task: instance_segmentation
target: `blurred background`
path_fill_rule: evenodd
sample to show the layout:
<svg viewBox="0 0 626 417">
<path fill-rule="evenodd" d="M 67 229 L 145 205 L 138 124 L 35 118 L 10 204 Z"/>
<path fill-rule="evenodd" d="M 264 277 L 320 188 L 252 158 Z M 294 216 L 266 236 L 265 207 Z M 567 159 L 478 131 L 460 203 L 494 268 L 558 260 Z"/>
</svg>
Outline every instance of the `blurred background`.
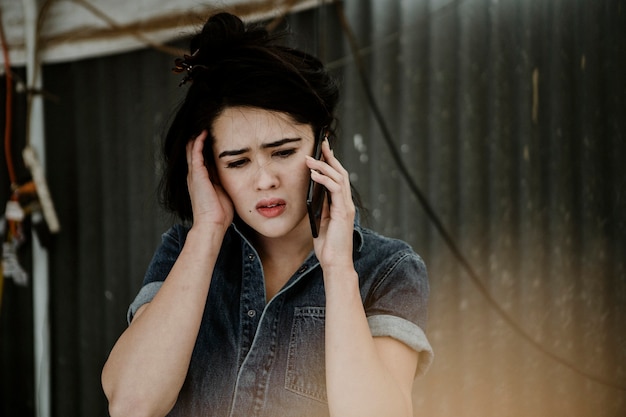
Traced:
<svg viewBox="0 0 626 417">
<path fill-rule="evenodd" d="M 7 208 L 0 228 L 3 234 L 3 273 L 0 314 L 0 416 L 107 416 L 107 405 L 100 386 L 100 371 L 110 349 L 126 326 L 126 309 L 140 287 L 144 272 L 162 233 L 173 220 L 157 206 L 158 151 L 165 128 L 186 89 L 170 71 L 188 38 L 214 10 L 227 10 L 272 27 L 289 24 L 296 45 L 321 57 L 341 82 L 340 129 L 336 148 L 365 204 L 365 224 L 381 233 L 407 240 L 428 264 L 431 288 L 428 335 L 437 355 L 429 373 L 416 381 L 414 392 L 415 416 L 442 417 L 583 417 L 626 416 L 626 57 L 626 0 L 390 0 L 300 1 L 224 0 L 217 2 L 192 0 L 0 0 L 3 48 L 0 107 L 4 146 L 0 163 L 0 197 Z"/>
</svg>

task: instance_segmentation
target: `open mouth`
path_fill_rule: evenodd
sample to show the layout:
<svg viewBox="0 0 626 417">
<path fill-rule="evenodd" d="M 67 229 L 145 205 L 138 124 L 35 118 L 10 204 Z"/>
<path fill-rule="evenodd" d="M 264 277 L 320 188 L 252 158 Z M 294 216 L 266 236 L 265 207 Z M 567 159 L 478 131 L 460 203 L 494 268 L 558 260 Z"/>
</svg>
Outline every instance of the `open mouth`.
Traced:
<svg viewBox="0 0 626 417">
<path fill-rule="evenodd" d="M 286 207 L 286 202 L 277 198 L 276 200 L 265 200 L 258 203 L 256 207 L 257 211 L 262 215 L 269 218 L 278 216 L 283 213 Z"/>
</svg>

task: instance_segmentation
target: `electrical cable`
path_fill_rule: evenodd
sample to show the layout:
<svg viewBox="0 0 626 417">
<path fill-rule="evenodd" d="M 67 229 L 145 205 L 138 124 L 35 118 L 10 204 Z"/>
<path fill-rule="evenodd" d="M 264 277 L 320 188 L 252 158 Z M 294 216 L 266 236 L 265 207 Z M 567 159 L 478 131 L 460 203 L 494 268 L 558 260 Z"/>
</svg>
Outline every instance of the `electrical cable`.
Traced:
<svg viewBox="0 0 626 417">
<path fill-rule="evenodd" d="M 5 120 L 4 143 L 4 149 L 6 162 L 11 188 L 16 184 L 16 177 L 12 158 L 11 149 L 12 123 L 12 76 L 9 53 L 8 44 L 6 40 L 3 22 L 2 10 L 0 10 L 0 40 L 4 62 L 6 87 L 5 100 Z M 2 304 L 4 285 L 4 271 L 0 263 L 0 308 Z M 13 228 L 12 221 L 9 226 Z"/>
<path fill-rule="evenodd" d="M 11 148 L 12 124 L 12 92 L 13 88 L 12 83 L 12 75 L 8 45 L 6 40 L 1 9 L 0 11 L 0 38 L 2 49 L 4 61 L 6 89 L 5 102 L 5 119 L 4 146 L 5 156 L 10 182 L 13 187 L 16 183 L 16 176 L 12 157 Z"/>
<path fill-rule="evenodd" d="M 497 302 L 483 283 L 480 277 L 463 254 L 455 242 L 421 190 L 412 177 L 395 145 L 390 131 L 375 98 L 368 79 L 359 49 L 358 43 L 351 27 L 345 15 L 342 2 L 335 2 L 335 8 L 343 31 L 350 46 L 361 84 L 371 110 L 380 128 L 384 139 L 394 160 L 411 191 L 416 197 L 436 229 L 457 260 L 490 306 L 514 331 L 518 336 L 525 340 L 536 349 L 553 360 L 588 379 L 611 388 L 626 391 L 626 387 L 620 384 L 601 376 L 594 375 L 552 352 L 546 348 L 525 331 Z"/>
<path fill-rule="evenodd" d="M 130 29 L 125 29 L 112 18 L 104 12 L 86 0 L 71 0 L 81 6 L 97 17 L 107 23 L 110 27 L 119 31 L 120 32 L 125 32 L 151 48 L 173 56 L 178 56 L 183 55 L 183 52 L 177 48 L 173 48 L 157 42 L 154 42 L 145 36 L 141 31 Z"/>
<path fill-rule="evenodd" d="M 11 192 L 10 200 L 17 201 L 17 195 L 15 191 L 17 188 L 17 177 L 15 171 L 15 167 L 12 153 L 13 115 L 13 74 L 12 74 L 9 48 L 4 29 L 2 12 L 0 9 L 0 40 L 4 63 L 6 88 L 5 97 L 5 118 L 4 147 L 5 157 L 10 184 Z M 18 224 L 14 221 L 7 220 L 9 237 L 14 237 L 19 235 Z"/>
</svg>

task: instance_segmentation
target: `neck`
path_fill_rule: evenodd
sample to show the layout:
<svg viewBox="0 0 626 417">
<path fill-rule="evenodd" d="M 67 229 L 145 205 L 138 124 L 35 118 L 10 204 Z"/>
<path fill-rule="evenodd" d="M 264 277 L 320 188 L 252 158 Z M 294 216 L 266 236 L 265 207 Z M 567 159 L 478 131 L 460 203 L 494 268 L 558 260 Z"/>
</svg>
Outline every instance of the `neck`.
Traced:
<svg viewBox="0 0 626 417">
<path fill-rule="evenodd" d="M 269 238 L 261 236 L 255 236 L 253 243 L 258 252 L 261 259 L 264 264 L 296 263 L 298 267 L 306 258 L 313 248 L 313 240 L 311 236 L 306 234 L 297 234 L 300 235 L 293 238 L 280 237 L 282 238 Z"/>
<path fill-rule="evenodd" d="M 289 279 L 301 265 L 313 248 L 313 239 L 309 233 L 294 231 L 297 233 L 292 233 L 291 237 L 271 238 L 255 235 L 252 243 L 259 254 L 263 267 L 265 281 L 266 295 L 266 301 L 269 302 L 274 296 L 286 283 Z"/>
</svg>

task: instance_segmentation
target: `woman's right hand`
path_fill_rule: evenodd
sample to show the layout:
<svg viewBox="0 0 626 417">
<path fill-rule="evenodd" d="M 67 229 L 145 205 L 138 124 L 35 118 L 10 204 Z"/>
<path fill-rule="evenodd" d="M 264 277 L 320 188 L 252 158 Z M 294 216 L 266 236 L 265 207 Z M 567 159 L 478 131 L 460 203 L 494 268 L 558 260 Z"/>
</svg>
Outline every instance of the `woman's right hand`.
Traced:
<svg viewBox="0 0 626 417">
<path fill-rule="evenodd" d="M 187 143 L 186 150 L 186 154 L 188 167 L 187 184 L 191 201 L 193 216 L 193 228 L 206 226 L 211 228 L 220 227 L 224 233 L 233 221 L 234 213 L 234 209 L 233 204 L 230 198 L 218 183 L 211 180 L 209 173 L 205 164 L 203 151 L 208 134 L 205 129 L 195 138 Z"/>
</svg>

